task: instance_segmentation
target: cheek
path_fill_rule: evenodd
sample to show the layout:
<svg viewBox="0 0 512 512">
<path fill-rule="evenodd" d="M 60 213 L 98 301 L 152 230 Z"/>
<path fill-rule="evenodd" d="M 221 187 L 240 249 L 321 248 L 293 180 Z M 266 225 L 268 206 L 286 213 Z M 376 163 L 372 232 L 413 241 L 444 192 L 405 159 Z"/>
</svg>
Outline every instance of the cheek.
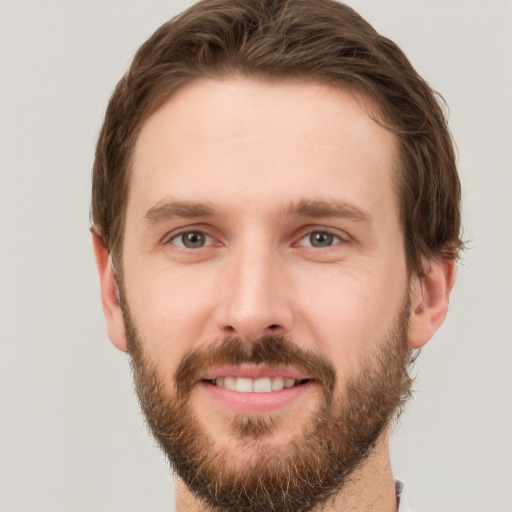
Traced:
<svg viewBox="0 0 512 512">
<path fill-rule="evenodd" d="M 186 351 L 198 340 L 207 341 L 205 330 L 212 311 L 211 297 L 215 296 L 215 285 L 212 279 L 205 279 L 205 275 L 190 275 L 190 272 L 157 268 L 138 272 L 135 265 L 126 275 L 131 277 L 125 283 L 127 297 L 131 313 L 146 351 L 150 357 L 154 357 L 160 367 L 174 370 Z"/>
<path fill-rule="evenodd" d="M 373 351 L 387 336 L 403 304 L 406 291 L 406 279 L 400 279 L 400 273 L 344 272 L 340 271 L 323 277 L 317 274 L 308 286 L 303 286 L 299 295 L 304 298 L 301 316 L 306 338 L 312 338 L 312 343 L 322 350 L 338 369 L 344 373 L 356 371 L 362 358 Z M 386 275 L 393 275 L 396 279 L 386 279 Z"/>
</svg>

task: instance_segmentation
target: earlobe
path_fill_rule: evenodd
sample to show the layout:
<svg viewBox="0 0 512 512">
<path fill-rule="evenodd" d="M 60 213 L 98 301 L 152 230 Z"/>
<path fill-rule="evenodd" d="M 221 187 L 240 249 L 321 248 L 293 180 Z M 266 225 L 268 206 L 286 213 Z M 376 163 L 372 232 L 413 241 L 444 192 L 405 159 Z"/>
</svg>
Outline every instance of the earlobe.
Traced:
<svg viewBox="0 0 512 512">
<path fill-rule="evenodd" d="M 104 315 L 106 320 L 108 335 L 113 344 L 119 349 L 125 352 L 127 351 L 124 322 L 121 307 L 119 301 L 119 292 L 117 282 L 117 278 L 112 265 L 111 256 L 107 247 L 102 237 L 93 230 L 92 232 L 94 252 L 100 281 L 101 297 Z"/>
<path fill-rule="evenodd" d="M 408 335 L 408 342 L 410 347 L 415 349 L 423 347 L 433 336 L 443 323 L 447 313 L 450 294 L 454 284 L 455 276 L 455 260 L 444 259 L 440 257 L 430 261 L 424 260 L 425 276 L 416 278 L 412 285 L 410 321 Z"/>
</svg>

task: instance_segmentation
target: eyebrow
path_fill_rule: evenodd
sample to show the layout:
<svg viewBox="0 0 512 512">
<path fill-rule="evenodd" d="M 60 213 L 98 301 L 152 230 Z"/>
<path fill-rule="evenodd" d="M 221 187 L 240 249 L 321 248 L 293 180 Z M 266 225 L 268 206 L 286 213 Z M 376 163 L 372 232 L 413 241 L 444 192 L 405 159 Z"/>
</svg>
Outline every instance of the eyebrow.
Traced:
<svg viewBox="0 0 512 512">
<path fill-rule="evenodd" d="M 302 200 L 286 205 L 283 210 L 285 216 L 296 216 L 317 218 L 328 217 L 335 217 L 346 218 L 355 222 L 369 222 L 372 218 L 367 212 L 347 202 L 330 200 Z"/>
<path fill-rule="evenodd" d="M 294 216 L 315 218 L 332 217 L 346 218 L 355 222 L 368 222 L 372 219 L 369 214 L 363 210 L 346 202 L 322 200 L 299 200 L 287 204 L 282 208 L 282 212 L 285 217 L 290 217 Z M 144 220 L 151 225 L 157 224 L 175 218 L 197 218 L 212 217 L 219 214 L 214 208 L 204 203 L 189 202 L 185 201 L 163 200 L 147 210 L 144 216 Z"/>
<path fill-rule="evenodd" d="M 180 218 L 187 218 L 210 217 L 214 216 L 216 212 L 214 209 L 206 204 L 201 203 L 167 200 L 163 200 L 147 210 L 144 216 L 145 221 L 150 225 L 155 224 L 179 217 Z"/>
</svg>

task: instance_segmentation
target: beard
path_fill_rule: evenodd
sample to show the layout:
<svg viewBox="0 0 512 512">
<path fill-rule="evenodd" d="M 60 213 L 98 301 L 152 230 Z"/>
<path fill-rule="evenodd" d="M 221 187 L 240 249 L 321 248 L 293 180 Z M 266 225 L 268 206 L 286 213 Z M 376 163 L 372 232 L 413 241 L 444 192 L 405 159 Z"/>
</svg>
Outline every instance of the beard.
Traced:
<svg viewBox="0 0 512 512">
<path fill-rule="evenodd" d="M 357 375 L 342 380 L 327 359 L 311 351 L 300 349 L 289 337 L 267 336 L 249 343 L 236 338 L 226 338 L 210 345 L 190 351 L 182 359 L 172 379 L 163 380 L 162 373 L 143 351 L 144 343 L 140 338 L 126 301 L 122 300 L 127 340 L 136 392 L 149 429 L 163 450 L 172 468 L 194 496 L 200 499 L 208 510 L 228 512 L 307 512 L 326 504 L 338 494 L 372 453 L 379 438 L 410 396 L 412 381 L 407 370 L 414 359 L 406 341 L 409 310 L 407 302 L 395 319 L 388 334 L 359 366 Z M 320 404 L 303 423 L 300 433 L 279 450 L 272 442 L 272 435 L 282 426 L 279 415 L 234 415 L 226 419 L 226 432 L 234 441 L 220 448 L 211 433 L 194 412 L 193 399 L 195 384 L 208 369 L 225 365 L 239 365 L 244 363 L 261 364 L 271 368 L 295 368 L 309 376 L 321 392 Z"/>
</svg>

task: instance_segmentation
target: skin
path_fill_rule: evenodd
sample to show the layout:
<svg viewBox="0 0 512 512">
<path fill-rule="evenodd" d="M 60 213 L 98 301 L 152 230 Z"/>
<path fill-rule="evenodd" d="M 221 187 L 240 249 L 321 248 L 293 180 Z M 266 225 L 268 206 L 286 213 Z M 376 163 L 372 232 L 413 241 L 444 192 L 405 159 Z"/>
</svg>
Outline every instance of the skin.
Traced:
<svg viewBox="0 0 512 512">
<path fill-rule="evenodd" d="M 315 82 L 271 83 L 231 77 L 223 81 L 201 80 L 184 87 L 145 122 L 136 145 L 127 205 L 123 260 L 125 293 L 147 355 L 168 383 L 186 351 L 234 335 L 248 342 L 268 333 L 290 336 L 297 345 L 326 357 L 333 365 L 342 388 L 344 378 L 357 373 L 360 361 L 369 356 L 386 334 L 409 294 L 411 300 L 408 342 L 412 349 L 425 345 L 444 320 L 454 276 L 453 261 L 438 259 L 425 263 L 425 277 L 408 276 L 397 195 L 392 181 L 398 156 L 396 137 L 369 117 L 369 100 Z M 371 455 L 333 505 L 333 510 L 396 510 L 386 431 Z M 194 411 L 219 446 L 233 452 L 232 469 L 242 465 L 254 455 L 230 429 L 226 417 L 228 407 L 197 386 L 192 396 Z M 109 337 L 120 350 L 127 351 L 123 320 L 117 300 L 118 292 L 108 250 L 99 236 L 93 235 Z M 282 422 L 268 441 L 276 451 L 288 444 L 318 405 L 321 396 L 314 385 L 278 410 Z M 184 486 L 177 481 L 177 507 L 180 512 L 194 511 L 200 507 Z M 195 231 L 207 234 L 205 246 L 194 249 L 183 248 L 181 233 Z M 310 235 L 312 231 L 333 234 L 331 246 L 312 247 Z M 177 212 L 176 203 L 187 203 L 187 208 Z"/>
</svg>

